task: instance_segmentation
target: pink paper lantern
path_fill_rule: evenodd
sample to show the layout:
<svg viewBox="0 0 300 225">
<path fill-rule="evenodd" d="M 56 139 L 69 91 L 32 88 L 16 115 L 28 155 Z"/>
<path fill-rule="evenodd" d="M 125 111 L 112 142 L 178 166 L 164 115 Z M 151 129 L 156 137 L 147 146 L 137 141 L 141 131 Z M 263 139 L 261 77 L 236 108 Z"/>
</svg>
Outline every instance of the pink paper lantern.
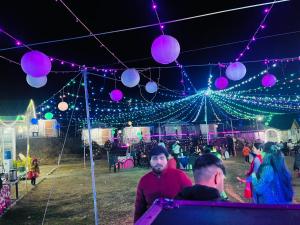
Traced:
<svg viewBox="0 0 300 225">
<path fill-rule="evenodd" d="M 68 104 L 65 102 L 63 101 L 58 104 L 58 109 L 61 111 L 66 111 L 68 108 Z"/>
<path fill-rule="evenodd" d="M 222 76 L 218 78 L 215 80 L 215 84 L 214 82 L 216 88 L 220 90 L 227 88 L 228 84 L 229 83 L 227 78 Z"/>
<path fill-rule="evenodd" d="M 123 95 L 122 91 L 118 89 L 114 89 L 114 90 L 110 92 L 110 97 L 113 101 L 118 102 L 122 100 L 123 96 Z"/>
<path fill-rule="evenodd" d="M 271 87 L 275 85 L 277 81 L 276 76 L 275 76 L 272 74 L 267 74 L 263 76 L 262 81 L 261 81 L 263 86 L 266 87 Z"/>
<path fill-rule="evenodd" d="M 26 53 L 22 56 L 21 63 L 22 70 L 27 74 L 30 74 L 30 76 L 35 77 L 40 77 L 45 76 L 49 74 L 51 70 L 51 62 L 48 56 L 43 53 L 39 51 L 34 50 Z"/>
<path fill-rule="evenodd" d="M 180 53 L 180 46 L 178 42 L 174 37 L 167 35 L 161 35 L 155 39 L 152 44 L 151 48 L 151 52 L 153 59 L 157 62 L 161 64 L 169 64 L 175 61 L 178 57 Z"/>
</svg>

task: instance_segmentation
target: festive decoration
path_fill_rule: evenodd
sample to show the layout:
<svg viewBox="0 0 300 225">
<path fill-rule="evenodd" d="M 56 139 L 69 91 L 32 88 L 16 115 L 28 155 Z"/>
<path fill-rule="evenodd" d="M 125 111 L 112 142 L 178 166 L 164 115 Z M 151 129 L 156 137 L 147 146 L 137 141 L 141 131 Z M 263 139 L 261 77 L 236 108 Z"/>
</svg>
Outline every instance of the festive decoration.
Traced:
<svg viewBox="0 0 300 225">
<path fill-rule="evenodd" d="M 47 77 L 46 76 L 40 77 L 33 77 L 29 75 L 27 75 L 26 78 L 27 83 L 32 87 L 36 88 L 40 88 L 46 85 L 47 81 Z"/>
<path fill-rule="evenodd" d="M 122 100 L 123 96 L 123 95 L 122 91 L 118 89 L 114 89 L 110 94 L 110 97 L 113 101 L 118 102 Z"/>
<path fill-rule="evenodd" d="M 123 72 L 121 76 L 121 82 L 126 86 L 132 88 L 130 87 L 134 87 L 139 84 L 140 78 L 140 76 L 137 70 L 133 68 L 129 69 L 128 69 Z"/>
<path fill-rule="evenodd" d="M 149 81 L 146 85 L 145 88 L 148 93 L 155 93 L 158 89 L 157 83 L 153 81 Z"/>
<path fill-rule="evenodd" d="M 35 51 L 31 51 L 24 54 L 21 60 L 21 66 L 23 71 L 33 77 L 40 77 L 45 76 L 49 74 L 51 70 L 51 62 L 48 56 L 43 53 L 39 51 L 33 50 Z"/>
<path fill-rule="evenodd" d="M 128 121 L 128 125 L 131 126 L 132 126 L 132 122 L 130 121 Z"/>
<path fill-rule="evenodd" d="M 61 111 L 66 111 L 68 108 L 68 104 L 65 102 L 63 101 L 58 104 L 58 109 Z"/>
<path fill-rule="evenodd" d="M 228 79 L 222 76 L 218 78 L 215 80 L 215 87 L 220 90 L 225 89 L 228 85 Z"/>
<path fill-rule="evenodd" d="M 277 80 L 275 76 L 272 74 L 267 74 L 263 76 L 262 81 L 262 85 L 265 87 L 271 87 L 275 85 Z"/>
<path fill-rule="evenodd" d="M 256 38 L 259 32 L 260 31 L 266 28 L 265 22 L 272 9 L 275 2 L 274 0 L 274 2 L 270 8 L 264 10 L 265 14 L 265 15 L 260 23 L 258 27 L 252 36 L 247 44 L 243 50 L 238 56 L 236 59 L 236 61 L 239 61 L 246 53 L 246 52 L 250 50 L 250 45 L 251 47 L 252 43 L 256 41 Z"/>
<path fill-rule="evenodd" d="M 174 37 L 167 35 L 161 35 L 154 40 L 151 47 L 151 53 L 154 60 L 159 63 L 164 64 L 169 64 L 175 61 L 178 57 L 180 53 L 180 46 L 178 42 Z"/>
<path fill-rule="evenodd" d="M 226 75 L 228 79 L 235 81 L 241 80 L 246 74 L 246 68 L 243 63 L 238 62 L 234 62 L 236 63 L 230 63 L 226 70 Z"/>
<path fill-rule="evenodd" d="M 33 118 L 32 117 L 31 122 L 33 125 L 37 125 L 38 123 L 38 119 L 37 118 Z"/>
<path fill-rule="evenodd" d="M 53 118 L 53 114 L 51 112 L 47 112 L 44 116 L 47 120 L 51 120 Z"/>
</svg>

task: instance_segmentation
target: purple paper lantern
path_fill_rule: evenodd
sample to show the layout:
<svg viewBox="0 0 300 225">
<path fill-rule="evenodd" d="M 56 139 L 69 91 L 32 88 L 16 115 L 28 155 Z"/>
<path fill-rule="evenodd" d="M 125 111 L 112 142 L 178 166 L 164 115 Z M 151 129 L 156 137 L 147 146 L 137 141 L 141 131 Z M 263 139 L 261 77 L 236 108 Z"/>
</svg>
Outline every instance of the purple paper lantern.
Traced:
<svg viewBox="0 0 300 225">
<path fill-rule="evenodd" d="M 267 74 L 263 76 L 262 81 L 261 81 L 263 86 L 266 87 L 271 87 L 275 85 L 277 81 L 276 76 L 275 76 L 272 74 Z"/>
<path fill-rule="evenodd" d="M 123 95 L 122 91 L 118 89 L 114 89 L 114 90 L 110 92 L 110 97 L 113 101 L 118 102 L 122 100 L 123 96 Z"/>
<path fill-rule="evenodd" d="M 167 35 L 161 35 L 155 39 L 152 44 L 151 48 L 151 52 L 153 59 L 157 62 L 161 64 L 169 64 L 175 61 L 178 57 L 180 53 L 180 46 L 178 42 L 174 37 Z"/>
<path fill-rule="evenodd" d="M 238 62 L 234 62 L 236 63 L 230 63 L 230 64 L 226 69 L 226 75 L 228 79 L 235 81 L 237 81 L 243 78 L 246 74 L 246 68 L 243 63 Z"/>
<path fill-rule="evenodd" d="M 21 63 L 22 70 L 27 74 L 30 74 L 30 76 L 35 77 L 40 77 L 45 76 L 49 74 L 51 70 L 51 62 L 48 56 L 43 53 L 39 51 L 34 50 L 26 53 L 22 56 Z"/>
<path fill-rule="evenodd" d="M 227 88 L 228 84 L 229 83 L 227 78 L 222 76 L 218 78 L 215 80 L 215 87 L 220 90 Z"/>
</svg>

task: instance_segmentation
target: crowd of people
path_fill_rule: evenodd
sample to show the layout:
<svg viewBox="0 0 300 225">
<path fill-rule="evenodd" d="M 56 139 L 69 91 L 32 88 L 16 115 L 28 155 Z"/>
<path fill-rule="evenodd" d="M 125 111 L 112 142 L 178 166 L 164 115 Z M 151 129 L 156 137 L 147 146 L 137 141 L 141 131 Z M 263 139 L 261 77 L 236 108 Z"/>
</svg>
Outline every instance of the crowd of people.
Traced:
<svg viewBox="0 0 300 225">
<path fill-rule="evenodd" d="M 209 145 L 201 147 L 193 152 L 197 157 L 193 165 L 193 169 L 194 183 L 186 173 L 178 168 L 178 155 L 183 152 L 176 146 L 180 144 L 176 140 L 169 150 L 163 142 L 152 146 L 149 153 L 150 164 L 152 171 L 144 175 L 138 183 L 136 196 L 134 220 L 136 222 L 147 210 L 157 198 L 164 198 L 203 201 L 228 201 L 224 188 L 224 180 L 226 172 L 223 160 L 227 158 L 225 153 L 235 156 L 234 146 L 229 145 Z M 292 177 L 286 165 L 282 147 L 278 144 L 273 142 L 268 142 L 264 144 L 259 143 L 245 144 L 243 151 L 246 163 L 249 163 L 250 168 L 245 174 L 245 178 L 238 178 L 240 181 L 245 183 L 245 197 L 251 200 L 250 202 L 258 204 L 290 204 L 293 200 Z M 168 160 L 174 162 L 169 164 Z M 298 160 L 300 163 L 300 155 Z"/>
</svg>

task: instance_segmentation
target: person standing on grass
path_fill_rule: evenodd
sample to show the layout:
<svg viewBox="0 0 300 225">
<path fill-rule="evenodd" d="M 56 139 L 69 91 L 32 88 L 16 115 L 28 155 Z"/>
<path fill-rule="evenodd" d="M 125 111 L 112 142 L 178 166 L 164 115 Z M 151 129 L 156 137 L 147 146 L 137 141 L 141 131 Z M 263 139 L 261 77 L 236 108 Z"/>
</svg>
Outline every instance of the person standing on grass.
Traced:
<svg viewBox="0 0 300 225">
<path fill-rule="evenodd" d="M 255 192 L 253 192 L 252 183 L 251 184 L 252 176 L 250 176 L 254 173 L 255 174 L 257 173 L 259 168 L 262 163 L 263 159 L 262 158 L 261 151 L 263 147 L 264 146 L 260 143 L 254 143 L 252 147 L 252 152 L 249 154 L 251 154 L 253 159 L 252 159 L 249 170 L 244 174 L 248 177 L 246 179 L 242 179 L 239 177 L 237 177 L 237 178 L 240 182 L 245 183 L 244 197 L 248 199 L 254 203 L 257 203 L 257 197 Z"/>
<path fill-rule="evenodd" d="M 186 187 L 192 186 L 192 182 L 190 178 L 182 171 L 177 169 L 168 168 L 167 165 L 169 155 L 166 149 L 161 146 L 156 146 L 152 148 L 149 155 L 150 159 L 150 163 L 152 171 L 144 175 L 140 180 L 137 187 L 135 205 L 134 222 L 136 222 L 147 210 L 157 198 L 173 198 L 181 191 Z"/>
<path fill-rule="evenodd" d="M 247 144 L 245 144 L 242 151 L 243 155 L 245 158 L 245 162 L 246 162 L 250 163 L 249 159 L 250 149 Z"/>
<path fill-rule="evenodd" d="M 253 190 L 257 197 L 257 204 L 290 204 L 293 199 L 293 192 L 291 179 L 291 175 L 285 163 L 285 160 L 280 148 L 273 142 L 267 142 L 264 146 L 265 155 L 263 159 L 263 162 L 260 166 L 257 173 L 251 173 Z"/>
<path fill-rule="evenodd" d="M 38 161 L 37 159 L 33 159 L 31 167 L 31 184 L 34 185 L 36 184 L 36 179 L 39 175 L 40 173 L 39 164 L 38 166 Z"/>
<path fill-rule="evenodd" d="M 179 145 L 179 141 L 177 140 L 172 146 L 172 155 L 175 159 L 177 164 L 177 168 L 180 168 L 180 163 L 178 158 L 181 152 L 181 146 Z"/>
<path fill-rule="evenodd" d="M 229 154 L 229 155 L 234 156 L 235 156 L 234 143 L 233 138 L 228 135 L 226 138 L 227 143 L 227 147 Z"/>
</svg>

